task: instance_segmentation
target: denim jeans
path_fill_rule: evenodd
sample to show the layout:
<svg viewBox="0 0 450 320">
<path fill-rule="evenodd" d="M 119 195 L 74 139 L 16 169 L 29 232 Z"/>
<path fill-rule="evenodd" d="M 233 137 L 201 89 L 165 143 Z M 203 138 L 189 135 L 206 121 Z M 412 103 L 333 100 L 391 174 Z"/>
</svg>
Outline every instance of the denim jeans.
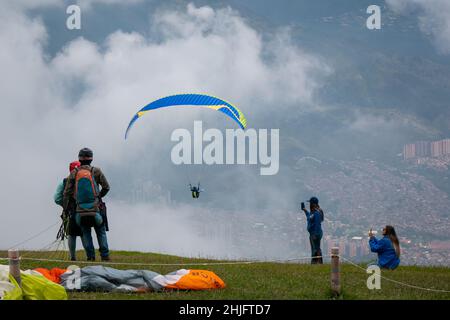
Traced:
<svg viewBox="0 0 450 320">
<path fill-rule="evenodd" d="M 94 228 L 96 233 L 97 239 L 99 245 L 99 249 L 101 257 L 109 257 L 109 251 L 106 233 L 106 229 L 101 216 L 100 213 L 97 212 L 95 216 L 95 221 Z M 81 224 L 81 218 L 78 212 L 76 218 L 76 223 L 80 226 L 82 233 L 82 238 L 81 236 L 83 246 L 85 250 L 88 259 L 95 259 L 95 251 L 91 234 L 91 227 L 85 226 Z"/>
<path fill-rule="evenodd" d="M 68 242 L 69 252 L 71 260 L 76 260 L 76 236 L 70 235 L 68 235 Z"/>
<path fill-rule="evenodd" d="M 322 236 L 321 234 L 310 234 L 309 240 L 310 238 L 311 252 L 311 256 L 313 257 L 311 260 L 311 264 L 321 264 L 324 262 L 323 261 L 322 257 L 318 258 L 313 258 L 316 256 L 322 256 L 321 248 L 320 247 L 320 243 Z"/>
</svg>

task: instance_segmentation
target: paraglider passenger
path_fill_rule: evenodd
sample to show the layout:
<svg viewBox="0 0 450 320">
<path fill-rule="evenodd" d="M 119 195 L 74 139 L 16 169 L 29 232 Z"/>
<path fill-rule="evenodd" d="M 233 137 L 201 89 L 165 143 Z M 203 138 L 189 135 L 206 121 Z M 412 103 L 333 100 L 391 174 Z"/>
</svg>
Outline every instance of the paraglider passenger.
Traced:
<svg viewBox="0 0 450 320">
<path fill-rule="evenodd" d="M 91 234 L 91 227 L 95 229 L 100 250 L 101 259 L 104 261 L 110 261 L 109 251 L 106 233 L 106 224 L 100 213 L 101 200 L 109 191 L 110 187 L 106 178 L 100 168 L 92 167 L 93 153 L 91 149 L 85 148 L 79 151 L 79 159 L 81 166 L 73 170 L 68 178 L 64 192 L 63 206 L 66 211 L 71 198 L 74 198 L 76 202 L 76 220 L 82 231 L 82 241 L 87 257 L 87 261 L 95 261 L 95 251 Z M 101 190 L 98 189 L 101 185 Z"/>
<path fill-rule="evenodd" d="M 62 217 L 63 221 L 67 221 L 67 233 L 69 252 L 70 257 L 71 261 L 76 261 L 76 236 L 82 236 L 81 229 L 77 224 L 75 220 L 76 204 L 72 197 L 69 201 L 67 213 L 63 211 Z M 64 178 L 57 187 L 54 197 L 54 202 L 62 207 L 63 205 L 63 195 L 67 180 L 67 178 Z M 69 164 L 69 174 L 76 168 L 80 167 L 81 163 L 79 161 L 75 161 Z"/>
<path fill-rule="evenodd" d="M 311 256 L 312 254 L 311 264 L 322 264 L 323 262 L 321 249 L 320 244 L 323 234 L 322 230 L 321 225 L 324 219 L 324 215 L 322 210 L 319 205 L 319 200 L 315 197 L 311 197 L 309 201 L 310 205 L 310 211 L 308 211 L 302 203 L 302 209 L 305 213 L 307 220 L 307 230 L 310 234 Z"/>
<path fill-rule="evenodd" d="M 388 225 L 383 228 L 383 237 L 379 241 L 375 236 L 371 229 L 369 232 L 369 245 L 372 252 L 376 252 L 378 255 L 378 261 L 377 265 L 381 268 L 389 269 L 393 270 L 393 269 L 397 268 L 400 262 L 400 247 L 399 243 L 394 227 Z"/>
</svg>

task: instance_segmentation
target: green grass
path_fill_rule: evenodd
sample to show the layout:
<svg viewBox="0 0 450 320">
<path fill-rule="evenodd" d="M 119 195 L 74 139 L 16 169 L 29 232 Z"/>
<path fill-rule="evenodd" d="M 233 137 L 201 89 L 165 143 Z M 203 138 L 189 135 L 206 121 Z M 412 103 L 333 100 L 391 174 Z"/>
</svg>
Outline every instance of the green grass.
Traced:
<svg viewBox="0 0 450 320">
<path fill-rule="evenodd" d="M 243 299 L 255 300 L 262 299 L 285 299 L 289 300 L 304 299 L 335 299 L 330 289 L 330 264 L 315 265 L 292 263 L 263 263 L 228 265 L 217 265 L 195 266 L 188 263 L 215 262 L 222 262 L 214 260 L 187 258 L 160 254 L 120 251 L 113 251 L 111 256 L 114 262 L 163 264 L 170 263 L 181 263 L 186 265 L 180 266 L 145 266 L 109 265 L 119 269 L 146 269 L 165 274 L 182 268 L 191 269 L 205 269 L 215 272 L 227 285 L 226 289 L 202 291 L 176 291 L 154 292 L 143 294 L 127 294 L 91 292 L 87 293 L 77 292 L 69 293 L 69 299 L 156 299 L 160 300 L 167 299 L 171 300 L 184 299 L 212 300 Z M 367 275 L 365 271 L 349 264 L 341 264 L 341 276 L 342 294 L 336 299 L 380 299 L 384 300 L 399 299 L 450 299 L 450 293 L 438 293 L 410 288 L 384 280 L 381 281 L 381 290 L 369 290 L 366 285 Z M 421 287 L 439 289 L 450 290 L 450 268 L 439 267 L 400 266 L 396 271 L 383 271 L 382 276 L 398 281 Z M 65 267 L 75 263 L 69 262 L 57 263 L 53 262 L 21 260 L 21 270 L 39 267 L 51 268 L 56 267 Z M 65 253 L 45 252 L 21 252 L 23 257 L 32 257 L 61 259 Z M 0 252 L 0 257 L 6 257 L 6 252 Z M 78 261 L 77 265 L 84 266 L 83 261 Z M 79 251 L 79 257 L 84 255 Z M 0 263 L 7 263 L 1 259 Z"/>
</svg>

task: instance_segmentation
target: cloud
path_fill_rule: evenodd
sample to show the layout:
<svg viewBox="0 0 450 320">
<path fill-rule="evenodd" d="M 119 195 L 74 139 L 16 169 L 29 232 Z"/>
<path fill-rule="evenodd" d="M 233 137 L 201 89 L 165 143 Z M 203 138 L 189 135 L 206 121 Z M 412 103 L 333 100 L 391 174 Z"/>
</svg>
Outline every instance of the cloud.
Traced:
<svg viewBox="0 0 450 320">
<path fill-rule="evenodd" d="M 221 239 L 210 239 L 206 242 L 199 232 L 201 226 L 193 222 L 199 214 L 205 214 L 204 209 L 196 209 L 188 205 L 182 205 L 175 208 L 154 204 L 136 203 L 131 208 L 129 204 L 118 202 L 113 202 L 109 205 L 114 208 L 115 212 L 126 212 L 126 214 L 115 216 L 114 223 L 110 225 L 111 230 L 116 234 L 128 235 L 125 237 L 112 237 L 110 243 L 113 248 L 124 250 L 135 250 L 148 251 L 160 253 L 174 253 L 185 256 L 217 256 L 217 253 L 226 253 L 226 246 Z"/>
<path fill-rule="evenodd" d="M 386 118 L 386 116 L 382 116 L 371 114 L 365 113 L 355 110 L 352 119 L 347 119 L 347 123 L 346 129 L 358 132 L 364 132 L 368 133 L 373 132 L 388 130 L 392 130 L 398 127 L 399 123 L 398 119 L 390 118 Z"/>
<path fill-rule="evenodd" d="M 431 36 L 434 44 L 440 53 L 445 54 L 450 54 L 450 2 L 446 0 L 386 0 L 386 2 L 391 9 L 400 14 L 411 14 L 417 11 L 419 12 L 418 20 L 421 31 L 427 35 Z"/>
<path fill-rule="evenodd" d="M 64 0 L 16 0 L 14 1 L 3 1 L 2 6 L 6 6 L 4 8 L 8 7 L 22 10 L 27 9 L 33 9 L 51 6 L 60 6 L 64 4 Z"/>
<path fill-rule="evenodd" d="M 76 4 L 80 6 L 81 9 L 91 9 L 94 5 L 98 4 L 109 5 L 117 5 L 126 6 L 138 4 L 143 2 L 143 0 L 76 0 Z"/>
<path fill-rule="evenodd" d="M 1 4 L 9 7 L 23 10 L 26 9 L 32 9 L 48 7 L 53 6 L 63 7 L 75 4 L 79 5 L 83 9 L 91 9 L 93 5 L 97 4 L 114 5 L 132 5 L 137 4 L 143 2 L 143 0 L 77 0 L 73 1 L 67 0 L 16 0 L 10 1 Z"/>
<path fill-rule="evenodd" d="M 116 31 L 99 43 L 80 38 L 68 43 L 52 59 L 47 56 L 44 49 L 49 38 L 42 20 L 28 17 L 24 10 L 32 5 L 24 1 L 21 10 L 6 7 L 0 14 L 0 54 L 1 82 L 0 93 L 2 109 L 1 126 L 3 165 L 9 169 L 0 181 L 0 191 L 6 196 L 2 203 L 0 242 L 4 247 L 24 239 L 51 224 L 59 216 L 59 208 L 51 202 L 57 184 L 67 173 L 68 163 L 74 160 L 80 147 L 89 146 L 94 149 L 96 164 L 103 168 L 112 185 L 113 192 L 120 189 L 119 180 L 129 172 L 142 172 L 151 180 L 158 176 L 170 176 L 172 168 L 160 165 L 168 161 L 167 145 L 171 128 L 188 127 L 199 115 L 217 125 L 224 125 L 213 113 L 170 111 L 157 113 L 145 123 L 135 126 L 131 140 L 125 143 L 123 137 L 128 122 L 139 107 L 158 97 L 178 92 L 207 92 L 227 99 L 240 107 L 256 128 L 258 116 L 299 109 L 312 102 L 315 90 L 320 87 L 320 77 L 331 70 L 318 58 L 306 53 L 290 41 L 288 30 L 283 30 L 267 41 L 235 11 L 229 8 L 215 10 L 210 7 L 196 7 L 191 4 L 179 10 L 159 11 L 151 18 L 151 37 L 135 32 Z M 143 243 L 142 250 L 170 250 L 176 254 L 192 248 L 191 255 L 198 248 L 209 253 L 222 248 L 218 242 L 211 243 L 206 247 L 185 220 L 169 219 L 166 224 L 175 230 L 169 239 L 161 237 L 161 232 L 147 233 L 148 226 L 159 220 L 165 221 L 167 215 L 179 212 L 179 208 L 125 205 L 112 199 L 109 209 L 111 220 L 121 221 L 120 225 L 129 225 L 138 234 L 148 234 L 148 241 Z M 127 238 L 129 233 L 121 227 L 110 234 L 111 243 L 117 248 L 125 246 L 136 248 L 136 243 Z M 177 251 L 174 242 L 183 242 L 182 251 Z M 57 5 L 59 1 L 46 1 L 39 4 Z M 186 205 L 182 210 L 189 212 L 197 209 Z M 39 247 L 39 241 L 27 245 Z"/>
</svg>

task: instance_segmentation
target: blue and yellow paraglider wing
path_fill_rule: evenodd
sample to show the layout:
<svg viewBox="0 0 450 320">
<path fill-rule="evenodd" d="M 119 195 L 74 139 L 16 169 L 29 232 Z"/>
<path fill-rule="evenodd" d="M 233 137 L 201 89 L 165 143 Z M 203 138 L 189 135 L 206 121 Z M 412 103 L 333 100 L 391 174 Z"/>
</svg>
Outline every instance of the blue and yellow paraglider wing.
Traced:
<svg viewBox="0 0 450 320">
<path fill-rule="evenodd" d="M 201 94 L 180 94 L 178 95 L 174 95 L 161 98 L 150 103 L 137 112 L 130 122 L 126 131 L 125 138 L 126 140 L 130 130 L 135 122 L 146 113 L 156 109 L 175 106 L 193 106 L 204 107 L 219 111 L 225 114 L 237 122 L 242 129 L 246 129 L 247 122 L 246 118 L 240 110 L 224 100 L 212 96 Z"/>
</svg>

